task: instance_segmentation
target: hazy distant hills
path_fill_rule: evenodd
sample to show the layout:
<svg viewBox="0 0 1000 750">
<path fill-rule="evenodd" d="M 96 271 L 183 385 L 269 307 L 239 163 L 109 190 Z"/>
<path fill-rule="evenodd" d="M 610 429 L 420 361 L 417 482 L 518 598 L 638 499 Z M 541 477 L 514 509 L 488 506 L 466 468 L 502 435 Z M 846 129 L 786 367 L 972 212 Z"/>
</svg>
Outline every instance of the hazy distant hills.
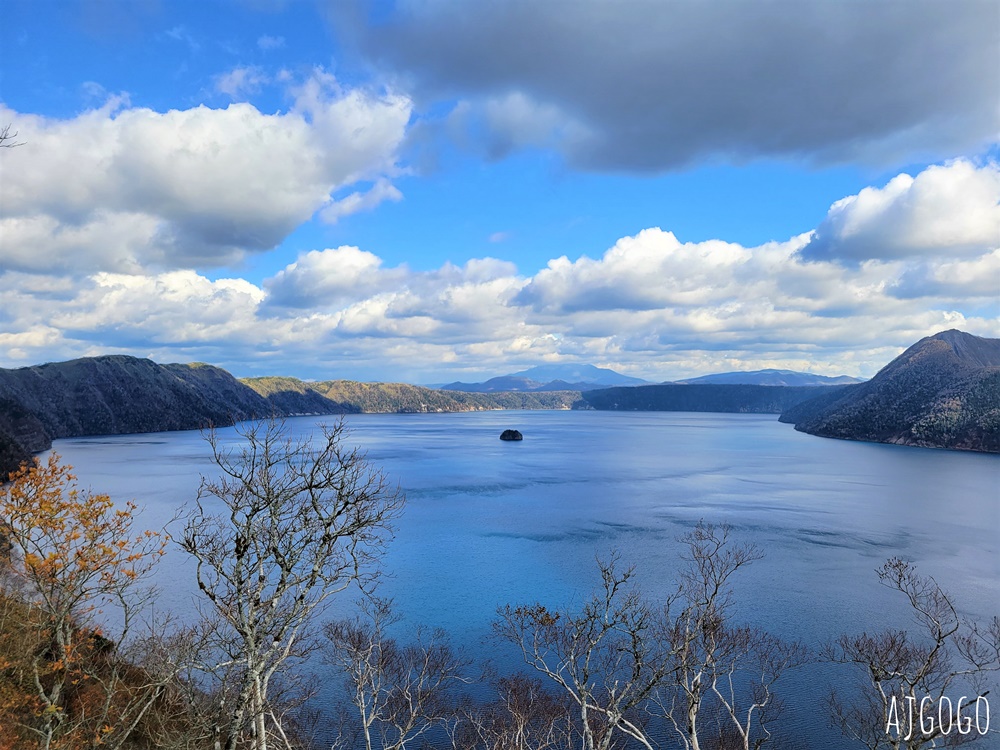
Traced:
<svg viewBox="0 0 1000 750">
<path fill-rule="evenodd" d="M 440 386 L 440 390 L 457 392 L 478 393 L 492 393 L 511 392 L 534 393 L 570 390 L 579 392 L 599 388 L 606 388 L 606 385 L 591 383 L 570 383 L 559 379 L 544 383 L 526 378 L 510 376 L 499 376 L 480 383 L 467 383 L 459 381 Z"/>
<path fill-rule="evenodd" d="M 607 368 L 601 368 L 587 364 L 554 364 L 537 366 L 512 374 L 495 377 L 479 383 L 454 382 L 441 386 L 442 390 L 469 392 L 476 393 L 491 393 L 505 391 L 530 392 L 561 391 L 565 390 L 584 391 L 611 386 L 639 385 L 649 382 L 644 380 L 624 375 Z"/>
<path fill-rule="evenodd" d="M 472 383 L 457 381 L 439 387 L 445 390 L 484 393 L 508 391 L 525 392 L 538 392 L 564 390 L 587 391 L 617 386 L 652 385 L 649 381 L 620 374 L 612 370 L 588 365 L 557 364 L 539 366 L 515 373 L 491 378 L 482 382 Z M 719 373 L 675 381 L 679 384 L 715 384 L 738 385 L 794 386 L 844 385 L 863 381 L 847 376 L 830 377 L 788 370 L 768 369 L 755 371 Z"/>
<path fill-rule="evenodd" d="M 1000 339 L 981 338 L 954 329 L 920 340 L 891 362 L 869 381 L 851 386 L 798 405 L 781 415 L 781 421 L 793 423 L 798 430 L 819 436 L 930 447 L 939 447 L 1000 452 Z"/>
<path fill-rule="evenodd" d="M 859 379 L 848 376 L 823 376 L 810 373 L 776 369 L 765 369 L 761 370 L 719 373 L 675 381 L 680 384 L 736 384 L 778 386 L 812 386 L 843 385 L 863 382 Z"/>
<path fill-rule="evenodd" d="M 649 382 L 638 378 L 627 376 L 607 368 L 602 368 L 587 364 L 552 364 L 537 366 L 512 374 L 513 377 L 522 377 L 544 382 L 559 380 L 566 382 L 598 384 L 607 386 L 630 385 L 639 385 Z"/>
</svg>

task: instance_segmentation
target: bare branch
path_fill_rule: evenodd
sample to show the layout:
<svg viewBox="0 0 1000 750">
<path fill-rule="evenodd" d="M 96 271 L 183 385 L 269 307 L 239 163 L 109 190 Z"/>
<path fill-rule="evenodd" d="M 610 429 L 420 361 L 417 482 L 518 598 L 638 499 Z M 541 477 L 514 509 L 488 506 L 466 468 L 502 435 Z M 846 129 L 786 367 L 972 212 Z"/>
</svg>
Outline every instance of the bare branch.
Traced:
<svg viewBox="0 0 1000 750">
<path fill-rule="evenodd" d="M 195 559 L 197 582 L 216 624 L 214 645 L 218 662 L 211 670 L 236 690 L 224 710 L 228 720 L 218 728 L 217 744 L 231 750 L 246 738 L 254 750 L 266 750 L 270 735 L 284 744 L 281 728 L 272 725 L 276 714 L 267 703 L 271 679 L 312 648 L 306 628 L 330 596 L 357 582 L 362 588 L 375 581 L 378 560 L 392 532 L 392 522 L 402 509 L 404 498 L 359 450 L 345 446 L 346 430 L 343 422 L 324 428 L 316 441 L 292 439 L 284 422 L 274 420 L 246 423 L 237 429 L 244 442 L 237 450 L 226 447 L 214 431 L 207 436 L 221 474 L 217 479 L 204 479 L 195 506 L 189 513 L 178 545 Z"/>
<path fill-rule="evenodd" d="M 12 125 L 10 124 L 0 127 L 0 148 L 12 148 L 24 145 L 24 142 L 17 142 L 16 139 L 18 135 L 17 131 L 12 131 Z"/>
<path fill-rule="evenodd" d="M 978 732 L 960 733 L 935 721 L 921 723 L 918 709 L 926 698 L 936 709 L 943 699 L 950 708 L 967 690 L 972 700 L 988 691 L 987 678 L 1000 669 L 1000 621 L 995 616 L 987 628 L 961 621 L 950 598 L 931 577 L 919 574 L 911 563 L 892 557 L 877 572 L 880 582 L 887 587 L 904 595 L 910 604 L 916 632 L 888 629 L 873 634 L 845 635 L 824 647 L 823 657 L 830 662 L 855 666 L 859 684 L 853 696 L 846 700 L 836 692 L 830 694 L 829 703 L 834 722 L 845 734 L 870 749 L 918 750 L 933 747 L 952 747 L 980 739 Z"/>
</svg>

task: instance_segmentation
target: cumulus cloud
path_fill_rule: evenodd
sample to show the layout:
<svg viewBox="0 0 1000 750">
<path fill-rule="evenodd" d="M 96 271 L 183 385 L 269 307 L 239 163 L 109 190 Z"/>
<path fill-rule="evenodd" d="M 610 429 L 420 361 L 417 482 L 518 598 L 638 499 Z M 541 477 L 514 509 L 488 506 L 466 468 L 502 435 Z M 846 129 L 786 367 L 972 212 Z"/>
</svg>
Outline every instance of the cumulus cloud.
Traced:
<svg viewBox="0 0 1000 750">
<path fill-rule="evenodd" d="M 996 306 L 1000 300 L 1000 249 L 965 262 L 957 261 L 925 262 L 909 268 L 903 272 L 889 290 L 894 296 L 905 298 L 938 298 L 965 299 L 970 306 L 978 301 Z"/>
<path fill-rule="evenodd" d="M 1000 166 L 994 163 L 978 167 L 963 159 L 949 164 L 929 167 L 914 178 L 901 173 L 882 188 L 870 187 L 836 202 L 802 253 L 805 258 L 857 262 L 873 259 L 888 260 L 942 254 L 952 257 L 974 257 L 995 249 L 1000 243 Z"/>
<path fill-rule="evenodd" d="M 459 117 L 485 148 L 498 156 L 516 147 L 545 145 L 560 150 L 574 166 L 594 170 L 662 171 L 710 157 L 739 161 L 761 157 L 799 157 L 819 162 L 864 159 L 880 164 L 904 161 L 915 153 L 943 158 L 994 140 L 997 130 L 996 92 L 1000 87 L 996 50 L 1000 44 L 1000 7 L 988 0 L 922 0 L 857 3 L 762 3 L 730 2 L 612 3 L 590 0 L 570 5 L 519 0 L 471 4 L 458 0 L 400 3 L 377 24 L 357 24 L 364 15 L 346 11 L 335 27 L 351 31 L 372 62 L 401 79 L 426 103 L 461 98 Z"/>
<path fill-rule="evenodd" d="M 249 253 L 271 250 L 299 225 L 332 201 L 332 194 L 361 180 L 375 180 L 386 197 L 392 192 L 380 179 L 396 171 L 397 152 L 410 117 L 410 102 L 404 97 L 341 89 L 331 76 L 319 70 L 295 88 L 295 103 L 287 113 L 264 114 L 248 103 L 235 103 L 222 110 L 205 107 L 161 112 L 130 106 L 120 98 L 69 119 L 55 119 L 15 112 L 0 106 L 0 122 L 16 122 L 25 145 L 2 153 L 4 177 L 0 192 L 0 258 L 5 268 L 57 272 L 83 268 L 133 273 L 138 268 L 200 268 L 224 266 Z"/>
<path fill-rule="evenodd" d="M 467 373 L 508 372 L 542 361 L 588 361 L 652 379 L 676 378 L 724 370 L 781 367 L 831 374 L 871 375 L 904 347 L 938 330 L 955 327 L 980 335 L 999 336 L 996 293 L 1000 272 L 1000 250 L 972 243 L 959 255 L 946 240 L 925 241 L 918 255 L 900 252 L 855 263 L 804 257 L 815 233 L 750 247 L 718 240 L 686 243 L 668 231 L 652 227 L 620 240 L 598 257 L 555 258 L 535 274 L 526 275 L 510 262 L 486 257 L 419 272 L 404 265 L 388 268 L 377 254 L 351 245 L 305 252 L 259 285 L 237 278 L 212 279 L 191 269 L 54 275 L 44 270 L 18 270 L 10 263 L 0 275 L 0 367 L 120 350 L 167 361 L 199 359 L 229 367 L 239 374 L 290 374 L 318 378 L 347 377 L 430 382 Z M 976 237 L 981 217 L 977 210 L 955 211 L 956 205 L 974 203 L 989 170 L 956 163 L 926 170 L 905 184 L 938 186 L 942 178 L 959 193 L 951 200 L 914 201 L 904 214 L 932 228 L 949 216 L 948 237 Z M 873 204 L 865 221 L 874 221 L 903 194 L 895 186 Z M 64 254 L 91 241 L 70 234 L 55 238 Z M 108 242 L 108 252 L 133 241 L 128 234 Z M 48 228 L 28 228 L 36 237 L 39 242 Z M 137 221 L 134 230 L 139 237 L 150 229 Z"/>
<path fill-rule="evenodd" d="M 394 281 L 401 281 L 401 274 L 381 270 L 382 260 L 370 252 L 363 251 L 356 247 L 344 246 L 338 248 L 306 252 L 266 283 L 272 304 L 283 307 L 300 308 L 320 308 L 343 307 L 347 302 L 360 300 L 380 290 Z"/>
<path fill-rule="evenodd" d="M 517 300 L 543 310 L 570 312 L 581 310 L 646 310 L 672 306 L 700 306 L 732 296 L 734 279 L 731 269 L 746 262 L 750 256 L 749 251 L 739 246 L 716 241 L 683 246 L 672 233 L 653 228 L 620 240 L 597 261 L 585 257 L 573 262 L 564 256 L 550 262 L 521 293 Z"/>
</svg>

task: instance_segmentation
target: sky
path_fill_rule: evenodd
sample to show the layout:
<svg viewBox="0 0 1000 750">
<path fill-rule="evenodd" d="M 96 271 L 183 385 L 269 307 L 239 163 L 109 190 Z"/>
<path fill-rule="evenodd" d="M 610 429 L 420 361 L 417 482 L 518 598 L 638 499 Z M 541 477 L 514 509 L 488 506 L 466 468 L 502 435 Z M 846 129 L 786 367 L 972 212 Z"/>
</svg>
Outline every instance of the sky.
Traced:
<svg viewBox="0 0 1000 750">
<path fill-rule="evenodd" d="M 106 354 L 128 354 L 165 362 L 209 362 L 241 376 L 270 375 L 427 383 L 482 379 L 545 363 L 590 363 L 654 381 L 769 367 L 868 377 L 921 337 L 951 328 L 1000 337 L 1000 10 L 996 0 L 620 0 L 396 0 L 4 0 L 0 28 L 0 127 L 10 126 L 0 154 L 0 368 Z"/>
</svg>

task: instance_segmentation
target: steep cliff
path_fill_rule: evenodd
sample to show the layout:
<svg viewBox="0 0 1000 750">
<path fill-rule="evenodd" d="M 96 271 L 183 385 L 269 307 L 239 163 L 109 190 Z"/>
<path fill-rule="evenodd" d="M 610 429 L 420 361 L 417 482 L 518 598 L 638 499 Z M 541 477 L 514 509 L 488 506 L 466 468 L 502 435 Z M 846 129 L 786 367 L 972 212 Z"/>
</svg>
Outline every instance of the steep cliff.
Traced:
<svg viewBox="0 0 1000 750">
<path fill-rule="evenodd" d="M 32 453 L 48 448 L 52 439 L 86 435 L 135 433 L 198 428 L 211 424 L 228 425 L 236 420 L 271 414 L 272 407 L 266 400 L 221 369 L 207 365 L 159 365 L 149 360 L 117 355 L 82 359 L 16 369 L 0 369 L 0 477 Z"/>
</svg>

